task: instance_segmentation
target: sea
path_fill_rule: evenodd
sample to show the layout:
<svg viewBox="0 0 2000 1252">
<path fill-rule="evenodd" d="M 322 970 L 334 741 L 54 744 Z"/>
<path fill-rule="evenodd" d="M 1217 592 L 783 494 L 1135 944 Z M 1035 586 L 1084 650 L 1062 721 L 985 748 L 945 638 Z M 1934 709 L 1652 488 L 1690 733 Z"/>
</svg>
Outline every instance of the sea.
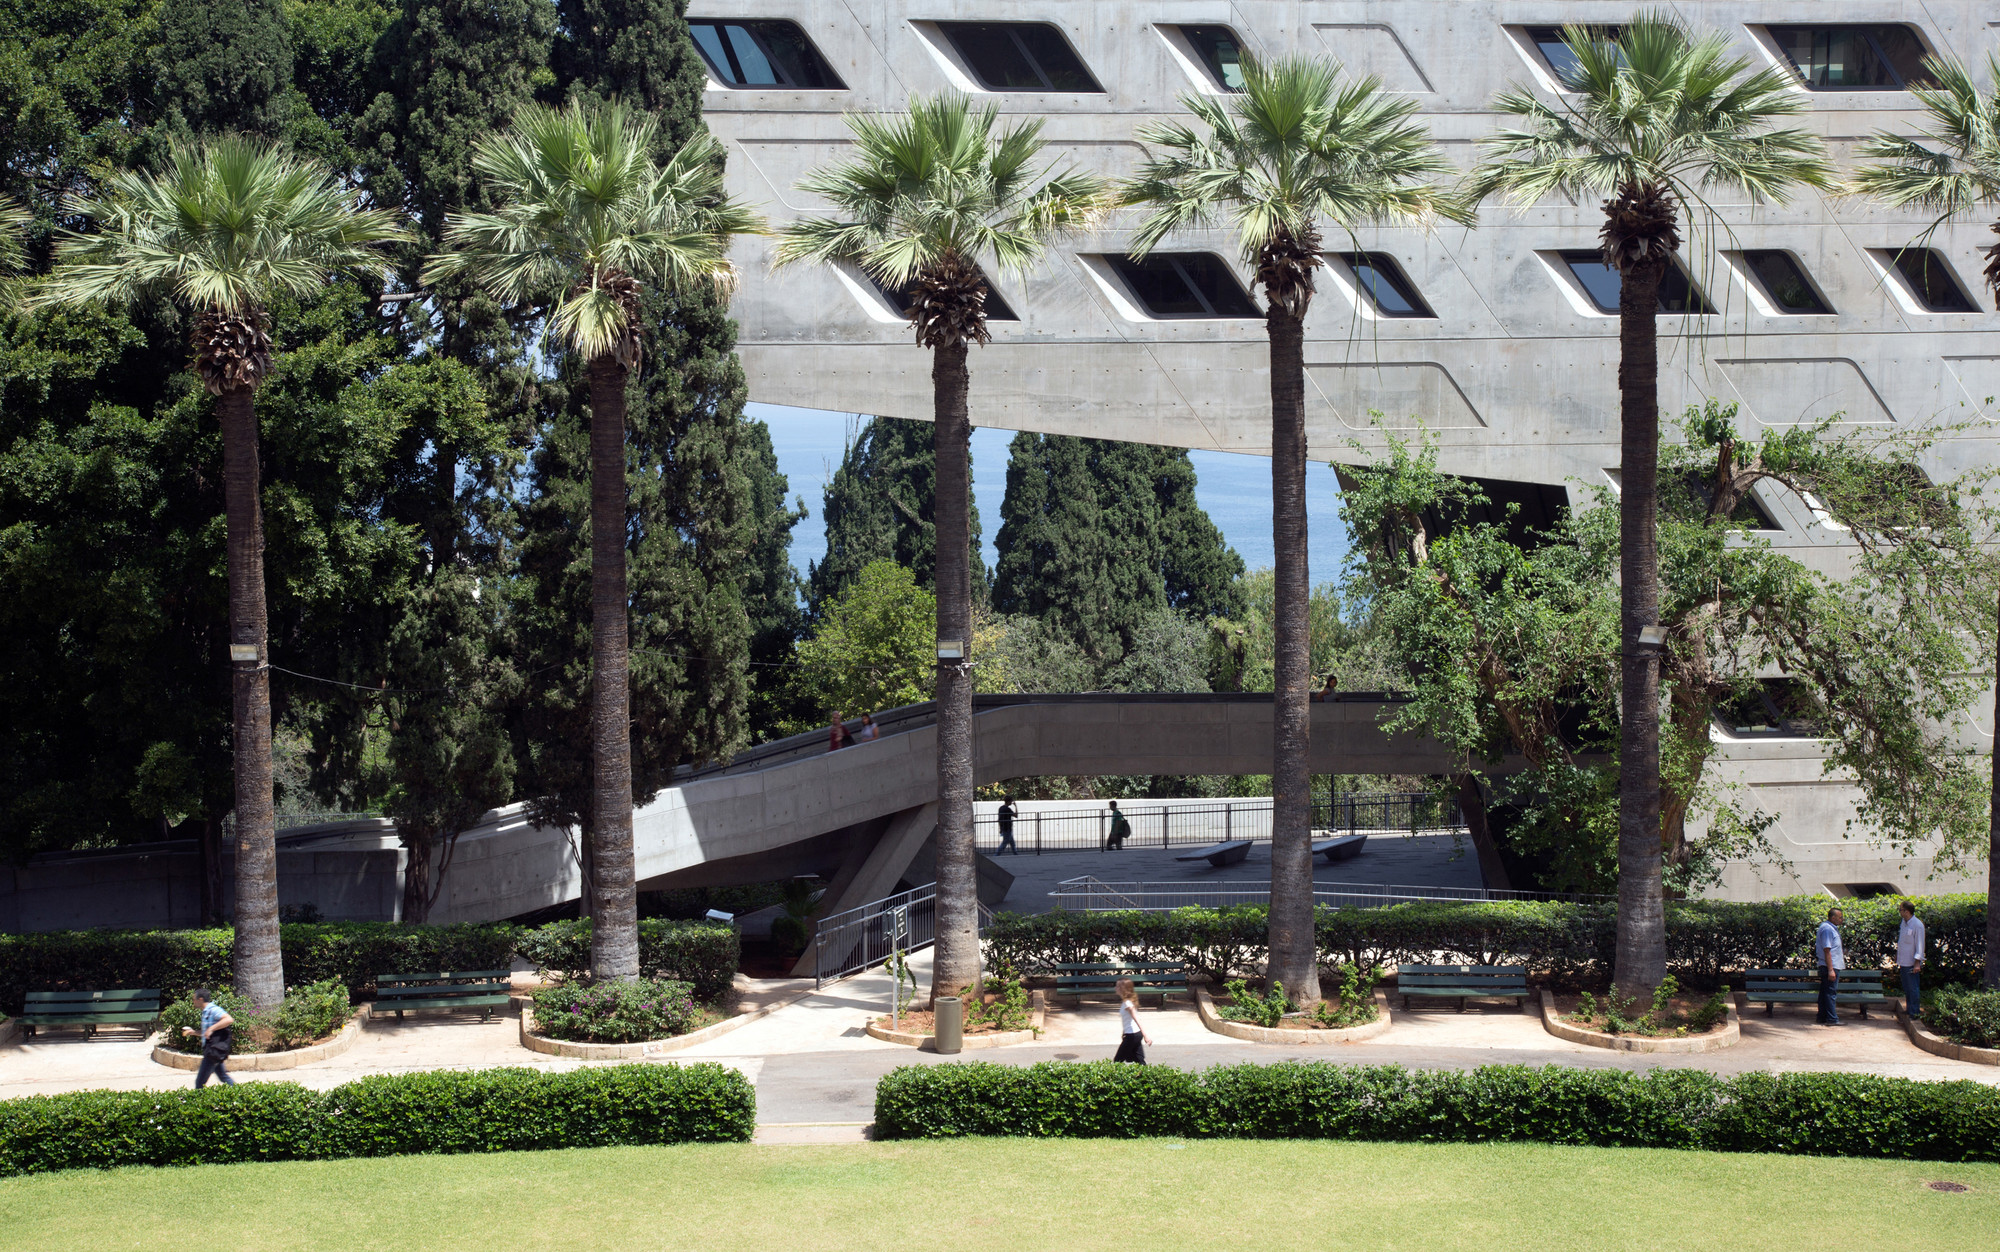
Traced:
<svg viewBox="0 0 2000 1252">
<path fill-rule="evenodd" d="M 790 556 L 801 577 L 825 554 L 823 494 L 846 449 L 867 419 L 861 415 L 754 403 L 747 406 L 748 414 L 769 424 L 780 471 L 786 475 L 791 496 L 801 500 L 810 513 L 792 531 Z M 1251 571 L 1273 565 L 1270 458 L 1194 449 L 1189 455 L 1197 473 L 1196 498 Z M 1339 489 L 1334 472 L 1325 462 L 1308 464 L 1306 488 L 1311 582 L 1337 581 L 1349 547 L 1349 536 L 1339 517 Z M 984 558 L 990 570 L 998 558 L 993 541 L 999 527 L 1011 430 L 975 427 L 971 439 L 973 494 L 981 519 Z"/>
</svg>

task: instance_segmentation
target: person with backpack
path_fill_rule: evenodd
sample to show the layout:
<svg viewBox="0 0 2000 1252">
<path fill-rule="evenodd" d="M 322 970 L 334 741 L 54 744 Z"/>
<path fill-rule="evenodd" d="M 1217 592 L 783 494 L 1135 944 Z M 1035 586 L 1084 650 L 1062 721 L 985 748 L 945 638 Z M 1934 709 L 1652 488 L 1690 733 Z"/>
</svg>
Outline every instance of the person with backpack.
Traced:
<svg viewBox="0 0 2000 1252">
<path fill-rule="evenodd" d="M 1010 795 L 1003 795 L 1003 800 L 997 812 L 997 822 L 1001 842 L 995 856 L 1010 850 L 1019 854 L 1015 844 L 1013 831 L 1016 819 L 1016 810 Z"/>
<path fill-rule="evenodd" d="M 208 988 L 196 988 L 191 997 L 200 1015 L 199 1031 L 202 1042 L 202 1056 L 194 1086 L 201 1089 L 213 1075 L 224 1085 L 236 1085 L 225 1067 L 233 1045 L 233 1017 L 213 1000 Z M 196 1034 L 196 1028 L 183 1026 L 183 1034 Z"/>
<path fill-rule="evenodd" d="M 1110 802 L 1111 821 L 1107 843 L 1110 850 L 1122 850 L 1123 843 L 1130 837 L 1131 831 L 1128 821 L 1118 808 L 1118 804 L 1115 800 Z"/>
</svg>

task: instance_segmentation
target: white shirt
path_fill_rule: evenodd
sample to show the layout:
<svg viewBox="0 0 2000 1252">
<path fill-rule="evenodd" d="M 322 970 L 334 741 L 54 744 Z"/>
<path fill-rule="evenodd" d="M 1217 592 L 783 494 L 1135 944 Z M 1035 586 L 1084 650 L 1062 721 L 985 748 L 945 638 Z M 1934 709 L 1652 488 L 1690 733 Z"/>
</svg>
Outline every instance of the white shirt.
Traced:
<svg viewBox="0 0 2000 1252">
<path fill-rule="evenodd" d="M 1120 1015 L 1121 1029 L 1124 1034 L 1134 1034 L 1141 1033 L 1141 1028 L 1138 1021 L 1136 1011 L 1132 1002 L 1120 1000 Z"/>
<path fill-rule="evenodd" d="M 1918 918 L 1914 916 L 1902 921 L 1899 927 L 1895 962 L 1901 967 L 1909 967 L 1925 959 L 1925 945 L 1926 933 L 1924 923 Z"/>
<path fill-rule="evenodd" d="M 1832 969 L 1837 971 L 1846 969 L 1841 935 L 1837 927 L 1830 920 L 1821 922 L 1818 931 L 1813 955 L 1815 967 L 1822 964 L 1822 954 L 1830 949 L 1830 957 L 1825 963 Z"/>
</svg>

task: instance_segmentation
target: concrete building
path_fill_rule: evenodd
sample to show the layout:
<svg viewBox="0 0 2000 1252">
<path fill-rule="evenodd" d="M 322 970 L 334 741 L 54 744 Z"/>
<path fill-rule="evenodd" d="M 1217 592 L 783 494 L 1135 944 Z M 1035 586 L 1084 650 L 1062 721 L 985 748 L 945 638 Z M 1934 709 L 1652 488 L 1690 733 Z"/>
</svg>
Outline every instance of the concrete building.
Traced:
<svg viewBox="0 0 2000 1252">
<path fill-rule="evenodd" d="M 1012 115 L 1041 117 L 1054 159 L 1118 177 L 1136 168 L 1138 125 L 1178 114 L 1178 96 L 1227 93 L 1239 53 L 1327 55 L 1412 97 L 1447 155 L 1463 170 L 1500 119 L 1488 102 L 1510 83 L 1562 98 L 1561 23 L 1615 25 L 1639 7 L 1630 0 L 1367 0 L 1050 3 L 1045 0 L 694 0 L 689 20 L 711 71 L 707 121 L 729 143 L 731 188 L 781 222 L 818 208 L 795 184 L 810 169 L 839 159 L 848 139 L 842 113 L 899 109 L 912 94 L 965 91 Z M 1594 259 L 1600 207 L 1552 198 L 1525 209 L 1487 208 L 1477 229 L 1373 229 L 1336 241 L 1307 327 L 1308 433 L 1314 457 L 1358 463 L 1381 448 L 1384 431 L 1430 430 L 1441 445 L 1440 465 L 1541 516 L 1617 479 L 1616 280 Z M 2000 333 L 1981 278 L 1984 220 L 1932 226 L 1930 215 L 1804 193 L 1784 207 L 1718 194 L 1713 216 L 1690 223 L 1678 279 L 1663 289 L 1661 403 L 1669 415 L 1711 396 L 1736 404 L 1749 431 L 1837 415 L 1852 430 L 2000 418 Z M 1268 453 L 1267 349 L 1247 269 L 1222 231 L 1184 236 L 1141 268 L 1124 257 L 1134 219 L 1124 215 L 1056 250 L 1031 273 L 988 275 L 1001 304 L 990 344 L 972 353 L 972 420 L 979 425 L 1253 453 Z M 1873 0 L 1836 6 L 1804 0 L 1682 0 L 1672 10 L 1693 25 L 1723 31 L 1751 62 L 1787 73 L 1839 164 L 1878 129 L 1915 133 L 1922 115 L 1907 87 L 1929 51 L 1979 62 L 2000 43 L 1991 8 L 1962 0 Z M 754 400 L 920 420 L 931 416 L 930 370 L 892 296 L 856 270 L 770 270 L 768 239 L 738 249 L 746 280 L 733 308 Z M 1976 881 L 1884 855 L 1846 833 L 1854 789 L 1822 778 L 1813 744 L 1774 727 L 1740 739 L 1718 727 L 1727 776 L 1751 787 L 1794 871 L 1776 877 L 1808 890 L 1940 889 Z M 1845 543 L 1813 502 L 1760 486 L 1770 542 L 1818 568 L 1837 570 Z M 1940 440 L 1924 467 L 1935 479 L 1993 459 L 2000 446 L 1985 426 Z M 1727 894 L 1769 894 L 1774 866 L 1733 867 Z M 1962 742 L 1990 751 L 1993 727 L 1968 719 Z"/>
</svg>

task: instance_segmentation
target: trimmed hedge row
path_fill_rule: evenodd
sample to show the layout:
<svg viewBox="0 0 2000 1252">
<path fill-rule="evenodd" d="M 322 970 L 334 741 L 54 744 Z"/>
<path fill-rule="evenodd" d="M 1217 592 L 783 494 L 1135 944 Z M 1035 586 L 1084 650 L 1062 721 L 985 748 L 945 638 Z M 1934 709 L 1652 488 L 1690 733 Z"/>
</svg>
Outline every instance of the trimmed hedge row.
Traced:
<svg viewBox="0 0 2000 1252">
<path fill-rule="evenodd" d="M 1318 909 L 1316 916 L 1317 947 L 1327 964 L 1359 964 L 1365 968 L 1437 957 L 1456 962 L 1525 964 L 1567 982 L 1600 980 L 1610 974 L 1615 950 L 1615 907 L 1609 904 L 1512 901 L 1425 901 L 1378 908 Z M 1218 910 L 1192 907 L 1166 912 L 1054 912 L 1032 915 L 1001 913 L 989 932 L 990 958 L 1034 975 L 1051 972 L 1056 964 L 1121 960 L 1180 962 L 1215 979 L 1254 974 L 1267 949 L 1266 913 L 1260 905 Z M 1669 969 L 1685 983 L 1714 986 L 1728 970 L 1806 965 L 1812 936 L 1829 903 L 1824 897 L 1796 897 L 1768 902 L 1675 901 L 1666 906 Z M 1916 899 L 1928 933 L 1927 976 L 1975 979 L 1985 956 L 1985 897 L 1963 894 Z M 1846 949 L 1850 965 L 1866 969 L 1892 960 L 1898 919 L 1895 897 L 1847 902 Z"/>
<path fill-rule="evenodd" d="M 1512 1141 L 1948 1161 L 2000 1161 L 2000 1090 L 1975 1081 L 1926 1082 L 1848 1073 L 1750 1073 L 1727 1078 L 1700 1070 L 1622 1070 L 1493 1066 L 1467 1071 L 1415 1071 L 1396 1066 L 1344 1066 L 1321 1061 L 1222 1065 L 1197 1074 L 1165 1067 L 1122 1066 L 1108 1061 L 1019 1067 L 983 1062 L 904 1066 L 883 1077 L 876 1090 L 875 1133 L 878 1138 L 942 1138 L 966 1136 L 1247 1138 L 1436 1142 Z"/>
<path fill-rule="evenodd" d="M 0 1176 L 75 1169 L 551 1149 L 692 1142 L 749 1142 L 755 1126 L 755 1091 L 741 1073 L 714 1063 L 675 1066 L 627 1065 L 549 1074 L 521 1068 L 378 1075 L 321 1092 L 282 1082 L 164 1091 L 92 1091 L 0 1101 Z"/>
<path fill-rule="evenodd" d="M 532 929 L 509 924 L 291 923 L 280 927 L 286 982 L 296 985 L 337 979 L 356 1000 L 371 994 L 376 974 L 506 968 L 517 952 L 543 969 L 572 977 L 589 969 L 590 923 L 567 921 Z M 195 987 L 230 983 L 234 931 L 223 929 L 163 931 L 97 930 L 0 935 L 0 1013 L 20 1013 L 27 990 L 161 988 L 169 1001 L 183 997 Z M 692 983 L 705 1000 L 729 988 L 740 958 L 740 942 L 733 928 L 713 922 L 641 921 L 641 960 L 649 977 L 669 977 Z"/>
</svg>

